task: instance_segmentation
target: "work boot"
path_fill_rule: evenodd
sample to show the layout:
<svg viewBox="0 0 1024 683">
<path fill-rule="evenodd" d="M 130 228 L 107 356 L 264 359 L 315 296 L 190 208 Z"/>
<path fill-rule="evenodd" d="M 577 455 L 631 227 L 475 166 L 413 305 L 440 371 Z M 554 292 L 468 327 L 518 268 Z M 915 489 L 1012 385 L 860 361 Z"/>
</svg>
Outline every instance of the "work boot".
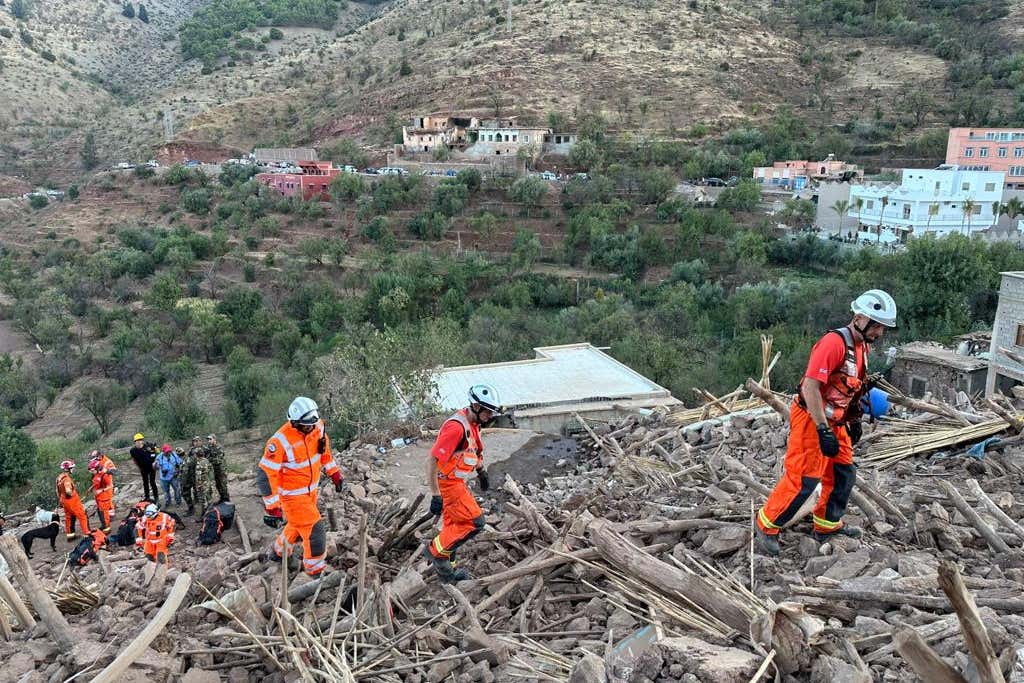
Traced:
<svg viewBox="0 0 1024 683">
<path fill-rule="evenodd" d="M 856 539 L 862 538 L 862 528 L 847 524 L 843 524 L 840 528 L 833 532 L 826 533 L 815 531 L 811 534 L 818 543 L 823 543 L 828 541 L 830 537 L 837 535 L 841 535 Z"/>
<path fill-rule="evenodd" d="M 456 570 L 453 566 L 450 560 L 435 557 L 430 551 L 429 547 L 425 547 L 423 553 L 426 558 L 430 560 L 442 583 L 452 583 L 469 578 L 469 573 L 463 569 Z"/>
<path fill-rule="evenodd" d="M 195 510 L 194 505 L 189 505 L 186 512 L 186 516 L 192 516 L 195 514 Z"/>
<path fill-rule="evenodd" d="M 780 553 L 780 545 L 778 539 L 778 535 L 769 535 L 765 533 L 758 527 L 755 534 L 755 547 L 760 554 L 771 557 L 777 557 Z"/>
</svg>

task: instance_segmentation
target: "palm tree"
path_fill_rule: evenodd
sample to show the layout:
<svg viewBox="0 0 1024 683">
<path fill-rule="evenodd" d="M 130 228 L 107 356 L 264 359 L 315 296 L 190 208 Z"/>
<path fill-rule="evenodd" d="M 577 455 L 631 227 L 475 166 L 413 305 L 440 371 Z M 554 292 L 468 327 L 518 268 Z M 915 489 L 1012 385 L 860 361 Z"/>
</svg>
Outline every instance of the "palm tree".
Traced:
<svg viewBox="0 0 1024 683">
<path fill-rule="evenodd" d="M 1008 216 L 1012 223 L 1018 216 L 1024 215 L 1024 202 L 1018 197 L 1013 197 L 1001 206 L 1002 213 L 1007 216 Z"/>
<path fill-rule="evenodd" d="M 850 207 L 849 201 L 845 200 L 837 200 L 830 208 L 839 216 L 839 233 L 841 237 L 842 235 L 843 221 Z"/>
<path fill-rule="evenodd" d="M 861 217 L 862 212 L 864 205 L 864 198 L 859 196 L 854 199 L 853 206 L 857 214 L 858 220 L 858 232 L 860 232 L 862 222 Z"/>
<path fill-rule="evenodd" d="M 878 227 L 878 231 L 876 239 L 876 244 L 880 243 L 880 239 L 882 227 L 882 223 L 884 215 L 884 212 L 889 203 L 889 197 L 884 195 L 881 199 L 881 207 L 879 220 Z"/>
<path fill-rule="evenodd" d="M 967 233 L 969 236 L 971 228 L 970 223 L 971 216 L 977 205 L 970 197 L 964 200 L 962 208 L 963 212 L 963 218 L 966 219 L 967 227 Z M 962 218 L 962 229 L 964 222 Z"/>
<path fill-rule="evenodd" d="M 941 206 L 937 203 L 931 203 L 928 208 L 928 219 L 926 225 L 926 232 L 928 232 L 930 228 L 930 223 L 933 217 L 938 215 Z"/>
</svg>

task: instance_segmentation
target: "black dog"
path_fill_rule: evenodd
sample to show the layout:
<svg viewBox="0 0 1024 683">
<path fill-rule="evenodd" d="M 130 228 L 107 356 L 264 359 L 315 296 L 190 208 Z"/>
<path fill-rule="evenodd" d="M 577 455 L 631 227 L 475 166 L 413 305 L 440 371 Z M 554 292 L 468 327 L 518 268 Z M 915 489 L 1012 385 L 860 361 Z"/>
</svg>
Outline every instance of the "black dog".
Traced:
<svg viewBox="0 0 1024 683">
<path fill-rule="evenodd" d="M 31 547 L 35 539 L 48 539 L 52 550 L 56 551 L 55 542 L 60 530 L 59 522 L 56 515 L 50 524 L 30 530 L 21 535 L 20 540 L 27 556 L 32 559 Z"/>
</svg>

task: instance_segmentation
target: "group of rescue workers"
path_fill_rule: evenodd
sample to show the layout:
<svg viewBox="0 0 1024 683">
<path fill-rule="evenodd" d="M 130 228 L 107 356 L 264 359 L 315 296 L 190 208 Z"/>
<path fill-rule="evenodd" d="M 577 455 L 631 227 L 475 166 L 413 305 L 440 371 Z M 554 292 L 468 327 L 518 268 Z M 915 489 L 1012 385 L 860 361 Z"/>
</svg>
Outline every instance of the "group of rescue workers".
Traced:
<svg viewBox="0 0 1024 683">
<path fill-rule="evenodd" d="M 896 303 L 888 293 L 875 289 L 863 293 L 851 303 L 853 318 L 846 326 L 828 331 L 813 347 L 798 392 L 790 408 L 789 434 L 783 474 L 757 515 L 757 549 L 772 557 L 780 554 L 779 533 L 811 512 L 814 538 L 822 542 L 831 534 L 859 537 L 862 531 L 842 520 L 857 476 L 852 451 L 862 435 L 862 419 L 885 416 L 889 400 L 867 373 L 869 347 L 896 325 Z M 314 577 L 326 570 L 326 531 L 318 506 L 321 472 L 326 472 L 338 494 L 344 491 L 345 481 L 332 455 L 330 439 L 315 400 L 300 396 L 291 401 L 285 422 L 265 444 L 255 482 L 264 505 L 263 523 L 280 532 L 261 559 L 279 561 L 287 554 L 294 569 L 291 551 L 301 540 L 303 572 Z M 496 388 L 481 383 L 468 389 L 468 405 L 444 421 L 427 461 L 427 484 L 431 493 L 430 511 L 440 517 L 440 530 L 422 551 L 444 583 L 469 579 L 468 571 L 456 567 L 455 552 L 485 527 L 485 515 L 468 485 L 475 475 L 482 491 L 489 489 L 481 431 L 504 412 Z M 139 433 L 130 454 L 142 474 L 146 498 L 129 513 L 136 519 L 137 545 L 153 562 L 166 564 L 168 549 L 174 540 L 176 516 L 159 510 L 155 475 L 159 470 L 162 482 L 173 482 L 180 468 L 184 491 L 174 483 L 164 483 L 165 508 L 170 506 L 173 493 L 188 504 L 188 515 L 212 508 L 214 481 L 221 504 L 229 500 L 224 472 L 224 453 L 211 434 L 203 447 L 196 436 L 187 454 L 166 445 L 159 451 Z M 65 460 L 57 484 L 68 540 L 74 540 L 76 522 L 98 549 L 110 533 L 116 465 L 106 455 L 94 450 L 88 463 L 101 529 L 91 531 L 71 474 L 75 463 Z"/>
</svg>

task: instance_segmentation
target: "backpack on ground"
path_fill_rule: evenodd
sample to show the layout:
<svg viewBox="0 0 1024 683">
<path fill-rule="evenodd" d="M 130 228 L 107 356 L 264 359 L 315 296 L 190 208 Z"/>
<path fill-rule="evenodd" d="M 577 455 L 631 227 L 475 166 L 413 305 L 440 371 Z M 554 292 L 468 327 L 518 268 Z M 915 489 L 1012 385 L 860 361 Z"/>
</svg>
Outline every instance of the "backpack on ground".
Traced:
<svg viewBox="0 0 1024 683">
<path fill-rule="evenodd" d="M 211 506 L 204 515 L 202 529 L 199 536 L 199 544 L 204 545 L 211 545 L 221 540 L 223 531 L 232 528 L 235 512 L 235 507 L 233 503 L 224 501 Z"/>
<path fill-rule="evenodd" d="M 134 546 L 136 541 L 136 518 L 130 515 L 119 524 L 116 534 L 116 542 L 118 546 L 126 547 L 127 546 Z"/>
</svg>

